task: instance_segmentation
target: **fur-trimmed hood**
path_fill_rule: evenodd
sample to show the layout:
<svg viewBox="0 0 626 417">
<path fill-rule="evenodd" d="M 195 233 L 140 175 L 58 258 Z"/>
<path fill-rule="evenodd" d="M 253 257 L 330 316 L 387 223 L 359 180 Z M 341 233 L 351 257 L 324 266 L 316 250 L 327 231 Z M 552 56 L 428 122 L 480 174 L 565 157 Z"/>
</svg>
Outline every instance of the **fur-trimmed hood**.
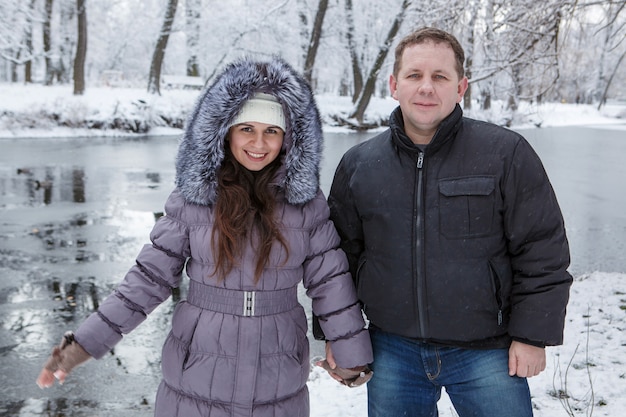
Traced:
<svg viewBox="0 0 626 417">
<path fill-rule="evenodd" d="M 319 174 L 323 143 L 323 137 L 320 117 L 311 89 L 302 76 L 280 57 L 267 62 L 242 59 L 228 65 L 215 82 L 201 94 L 188 120 L 186 128 L 180 143 L 176 163 L 176 184 L 185 199 L 195 204 L 208 205 L 215 203 L 217 187 L 217 172 L 223 161 L 225 154 L 224 146 L 229 127 L 247 100 L 252 98 L 258 91 L 274 95 L 282 105 L 287 125 L 283 145 L 285 152 L 283 159 L 284 174 L 279 180 L 279 186 L 284 189 L 287 201 L 292 204 L 303 204 L 314 198 L 319 187 Z"/>
</svg>

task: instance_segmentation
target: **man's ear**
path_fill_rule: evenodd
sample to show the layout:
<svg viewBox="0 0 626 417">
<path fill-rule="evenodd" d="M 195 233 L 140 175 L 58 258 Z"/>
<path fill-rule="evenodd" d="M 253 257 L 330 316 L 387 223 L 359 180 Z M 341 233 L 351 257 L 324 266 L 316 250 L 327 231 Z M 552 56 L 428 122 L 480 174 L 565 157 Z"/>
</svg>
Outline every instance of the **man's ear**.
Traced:
<svg viewBox="0 0 626 417">
<path fill-rule="evenodd" d="M 389 86 L 391 93 L 392 97 L 397 100 L 398 100 L 397 95 L 397 82 L 393 74 L 391 74 L 389 78 Z"/>
<path fill-rule="evenodd" d="M 468 88 L 468 80 L 465 76 L 459 81 L 458 86 L 458 92 L 457 103 L 460 103 L 463 99 L 464 95 Z"/>
</svg>

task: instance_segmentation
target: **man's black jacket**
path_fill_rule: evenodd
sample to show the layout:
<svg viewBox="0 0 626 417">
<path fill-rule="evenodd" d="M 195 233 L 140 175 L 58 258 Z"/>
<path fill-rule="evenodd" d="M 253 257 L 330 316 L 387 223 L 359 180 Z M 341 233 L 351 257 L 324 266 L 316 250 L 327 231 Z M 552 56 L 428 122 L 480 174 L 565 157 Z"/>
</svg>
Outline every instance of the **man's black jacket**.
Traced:
<svg viewBox="0 0 626 417">
<path fill-rule="evenodd" d="M 423 153 L 404 133 L 400 107 L 392 113 L 389 130 L 348 150 L 338 166 L 329 197 L 331 216 L 342 238 L 342 246 L 348 255 L 359 298 L 370 323 L 384 331 L 429 342 L 465 347 L 490 348 L 509 346 L 511 338 L 540 346 L 562 344 L 565 313 L 572 277 L 567 271 L 570 258 L 562 215 L 551 185 L 540 160 L 529 144 L 521 135 L 496 125 L 463 117 L 459 105 L 444 121 Z"/>
</svg>

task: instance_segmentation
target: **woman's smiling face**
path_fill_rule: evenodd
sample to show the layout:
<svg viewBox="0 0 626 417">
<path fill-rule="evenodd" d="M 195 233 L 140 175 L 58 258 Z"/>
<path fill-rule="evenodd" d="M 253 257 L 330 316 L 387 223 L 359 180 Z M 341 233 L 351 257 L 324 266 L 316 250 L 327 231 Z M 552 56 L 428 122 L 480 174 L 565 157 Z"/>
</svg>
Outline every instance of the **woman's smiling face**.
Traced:
<svg viewBox="0 0 626 417">
<path fill-rule="evenodd" d="M 246 168 L 251 171 L 260 171 L 276 159 L 280 153 L 284 137 L 284 131 L 278 126 L 257 122 L 245 122 L 234 125 L 230 129 L 229 136 L 230 150 L 237 161 Z"/>
</svg>

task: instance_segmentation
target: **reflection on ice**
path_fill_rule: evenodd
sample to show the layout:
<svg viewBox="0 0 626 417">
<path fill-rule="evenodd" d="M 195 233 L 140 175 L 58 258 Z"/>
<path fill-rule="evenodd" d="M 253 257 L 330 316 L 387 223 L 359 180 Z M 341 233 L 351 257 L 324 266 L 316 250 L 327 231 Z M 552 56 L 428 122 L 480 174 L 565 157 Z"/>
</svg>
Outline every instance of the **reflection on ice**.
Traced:
<svg viewBox="0 0 626 417">
<path fill-rule="evenodd" d="M 97 402 L 82 400 L 71 400 L 67 398 L 45 399 L 33 399 L 31 398 L 0 405 L 0 415 L 19 417 L 33 416 L 38 415 L 49 417 L 66 417 L 84 415 L 89 414 L 82 414 L 81 411 L 92 410 L 98 406 Z"/>
</svg>

